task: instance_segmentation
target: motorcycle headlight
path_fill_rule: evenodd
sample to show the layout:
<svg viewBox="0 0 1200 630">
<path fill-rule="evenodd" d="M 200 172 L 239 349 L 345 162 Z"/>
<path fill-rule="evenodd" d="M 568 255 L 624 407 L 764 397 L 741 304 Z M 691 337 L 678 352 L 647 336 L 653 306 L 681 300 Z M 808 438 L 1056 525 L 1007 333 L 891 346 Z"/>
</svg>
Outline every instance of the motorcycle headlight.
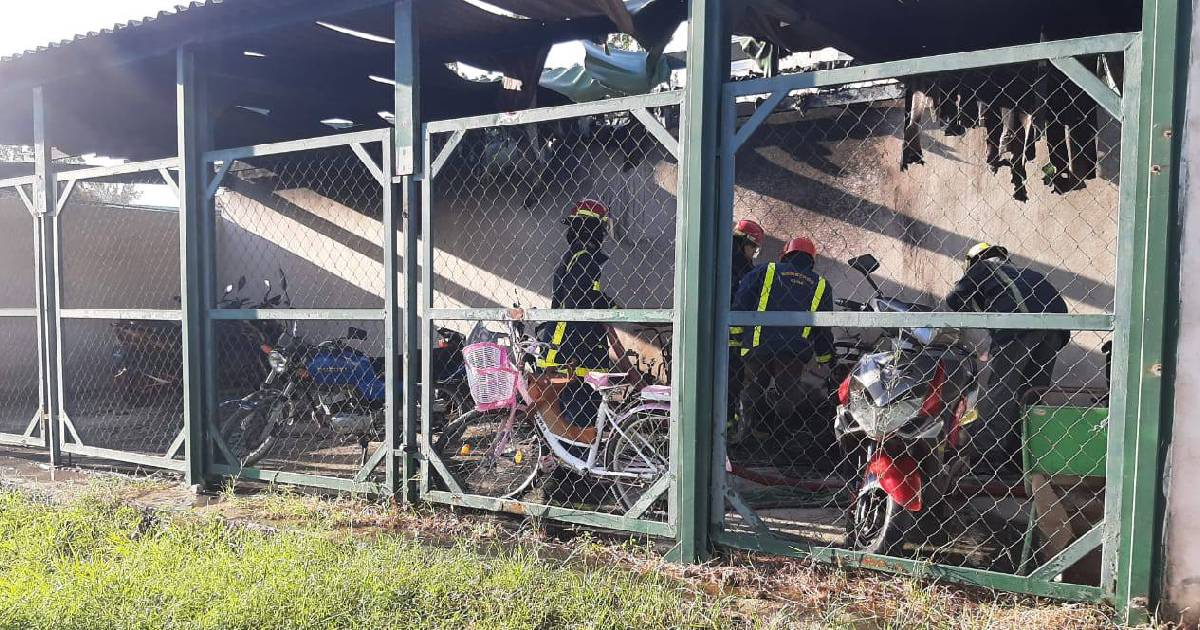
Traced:
<svg viewBox="0 0 1200 630">
<path fill-rule="evenodd" d="M 933 343 L 940 332 L 938 328 L 924 327 L 910 329 L 914 338 L 923 346 L 927 346 Z"/>
<path fill-rule="evenodd" d="M 876 407 L 863 397 L 859 405 L 852 397 L 851 404 L 851 412 L 868 438 L 878 440 L 884 439 L 902 427 L 920 412 L 920 401 L 913 399 L 893 402 L 883 407 Z"/>
<path fill-rule="evenodd" d="M 288 362 L 287 358 L 277 350 L 273 350 L 268 356 L 268 361 L 272 370 L 277 373 L 282 373 L 286 370 Z"/>
</svg>

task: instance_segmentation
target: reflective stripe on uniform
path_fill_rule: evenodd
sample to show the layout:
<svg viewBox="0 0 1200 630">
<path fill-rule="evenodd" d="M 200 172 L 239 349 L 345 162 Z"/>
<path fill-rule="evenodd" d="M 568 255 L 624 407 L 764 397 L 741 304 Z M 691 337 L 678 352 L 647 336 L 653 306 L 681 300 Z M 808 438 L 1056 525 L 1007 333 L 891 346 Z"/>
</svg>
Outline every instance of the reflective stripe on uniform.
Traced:
<svg viewBox="0 0 1200 630">
<path fill-rule="evenodd" d="M 730 347 L 739 347 L 743 346 L 741 337 L 744 333 L 744 327 L 740 326 L 731 326 L 729 330 L 730 331 L 729 344 Z"/>
<path fill-rule="evenodd" d="M 540 367 L 550 367 L 557 366 L 556 360 L 559 349 L 565 335 L 567 325 L 567 321 L 558 321 L 556 325 L 548 353 L 545 359 L 539 362 Z"/>
<path fill-rule="evenodd" d="M 826 354 L 815 357 L 816 364 L 822 364 L 830 362 L 833 358 L 833 354 Z"/>
<path fill-rule="evenodd" d="M 776 270 L 776 263 L 769 263 L 766 272 L 761 290 L 757 311 L 762 312 L 766 312 L 769 301 Z M 755 326 L 753 335 L 752 346 L 757 347 L 761 344 L 761 339 L 762 325 Z"/>
<path fill-rule="evenodd" d="M 539 367 L 548 368 L 560 366 L 556 361 L 559 348 L 565 336 L 567 325 L 567 321 L 558 321 L 556 325 L 554 332 L 546 358 L 538 361 Z M 580 257 L 588 253 L 587 250 L 582 250 L 572 255 L 566 266 L 566 271 L 570 271 L 573 266 Z M 594 290 L 599 290 L 599 282 L 594 282 Z"/>
<path fill-rule="evenodd" d="M 816 312 L 819 308 L 827 284 L 824 277 L 820 277 L 813 299 L 810 306 L 810 312 Z M 806 339 L 810 336 L 812 328 L 810 326 L 803 328 L 802 337 Z M 820 362 L 819 357 L 817 362 Z"/>
<path fill-rule="evenodd" d="M 1014 300 L 1014 303 L 1020 313 L 1029 313 L 1028 307 L 1025 303 L 1027 299 L 1021 293 L 1016 284 L 1016 279 L 1008 274 L 1002 265 L 996 265 L 995 270 L 996 274 L 1004 285 L 1006 290 Z M 972 300 L 975 304 L 977 312 L 986 312 L 994 305 L 990 304 L 985 305 L 980 303 L 980 296 L 977 291 Z"/>
<path fill-rule="evenodd" d="M 602 291 L 601 283 L 598 281 L 594 281 L 592 286 L 592 290 L 598 292 Z"/>
<path fill-rule="evenodd" d="M 1005 283 L 1008 291 L 1015 301 L 1019 312 L 1028 314 L 1029 310 L 1025 302 L 1026 300 L 1017 287 L 1015 278 L 1011 276 L 1004 270 L 1003 265 L 996 268 Z"/>
</svg>

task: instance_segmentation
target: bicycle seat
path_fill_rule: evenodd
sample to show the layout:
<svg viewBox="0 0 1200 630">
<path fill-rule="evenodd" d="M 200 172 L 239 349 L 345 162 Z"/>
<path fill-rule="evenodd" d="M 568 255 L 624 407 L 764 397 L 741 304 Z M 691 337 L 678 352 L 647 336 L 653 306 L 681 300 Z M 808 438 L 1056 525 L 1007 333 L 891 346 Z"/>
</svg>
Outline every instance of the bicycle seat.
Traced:
<svg viewBox="0 0 1200 630">
<path fill-rule="evenodd" d="M 670 385 L 649 385 L 642 389 L 639 395 L 642 400 L 660 402 L 671 402 L 672 389 Z"/>
<path fill-rule="evenodd" d="M 597 390 L 600 390 L 622 385 L 629 375 L 625 372 L 608 373 L 591 371 L 584 378 L 584 382 Z"/>
</svg>

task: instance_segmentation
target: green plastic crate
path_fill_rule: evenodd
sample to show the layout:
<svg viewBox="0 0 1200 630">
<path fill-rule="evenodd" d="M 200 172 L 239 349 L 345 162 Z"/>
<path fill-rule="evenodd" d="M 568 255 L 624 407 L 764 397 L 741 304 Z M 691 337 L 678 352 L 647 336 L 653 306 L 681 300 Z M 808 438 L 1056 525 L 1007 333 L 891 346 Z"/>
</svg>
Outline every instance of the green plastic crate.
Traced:
<svg viewBox="0 0 1200 630">
<path fill-rule="evenodd" d="M 1108 408 L 1059 406 L 1033 406 L 1027 409 L 1024 421 L 1024 456 L 1026 472 L 1053 475 L 1068 475 L 1098 477 L 1105 477 L 1107 445 Z"/>
</svg>

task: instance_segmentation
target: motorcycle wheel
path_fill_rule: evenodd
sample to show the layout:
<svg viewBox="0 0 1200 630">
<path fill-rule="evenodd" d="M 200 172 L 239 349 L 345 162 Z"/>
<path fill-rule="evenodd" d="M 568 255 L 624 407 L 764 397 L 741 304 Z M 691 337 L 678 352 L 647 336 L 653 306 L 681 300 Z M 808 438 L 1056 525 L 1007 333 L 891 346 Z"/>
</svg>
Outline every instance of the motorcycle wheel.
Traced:
<svg viewBox="0 0 1200 630">
<path fill-rule="evenodd" d="M 232 453 L 238 460 L 237 464 L 241 467 L 251 467 L 265 456 L 273 442 L 277 428 L 286 418 L 287 401 L 277 398 L 268 405 L 260 405 L 249 411 L 239 410 L 227 417 L 220 427 L 221 434 Z"/>
<path fill-rule="evenodd" d="M 849 526 L 848 545 L 851 549 L 882 555 L 897 555 L 902 551 L 905 540 L 914 524 L 913 513 L 897 504 L 882 488 L 876 486 L 858 495 L 854 505 Z"/>
<path fill-rule="evenodd" d="M 533 423 L 519 415 L 510 439 L 503 452 L 492 458 L 490 453 L 499 429 L 508 419 L 509 409 L 485 411 L 470 411 L 450 423 L 432 443 L 434 453 L 438 455 L 463 491 L 468 493 L 499 498 L 512 498 L 527 489 L 533 482 L 538 472 L 543 448 L 541 437 Z"/>
<path fill-rule="evenodd" d="M 640 411 L 633 417 L 623 423 L 622 428 L 623 434 L 615 432 L 608 446 L 605 460 L 607 470 L 614 472 L 653 472 L 654 476 L 648 479 L 614 478 L 612 484 L 620 504 L 627 510 L 631 509 L 657 480 L 669 470 L 670 426 L 670 416 L 668 412 L 659 410 Z M 663 509 L 667 498 L 665 493 L 651 505 L 651 509 Z"/>
</svg>

